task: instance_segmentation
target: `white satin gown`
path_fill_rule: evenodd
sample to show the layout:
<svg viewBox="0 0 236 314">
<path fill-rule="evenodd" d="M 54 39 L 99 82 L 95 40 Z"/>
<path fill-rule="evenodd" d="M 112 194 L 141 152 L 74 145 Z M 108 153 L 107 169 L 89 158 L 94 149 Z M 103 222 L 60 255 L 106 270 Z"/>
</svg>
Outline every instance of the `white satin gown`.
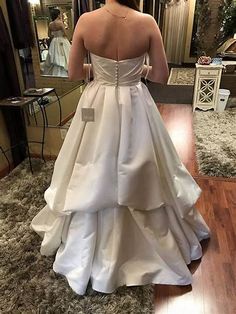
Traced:
<svg viewBox="0 0 236 314">
<path fill-rule="evenodd" d="M 132 286 L 152 283 L 159 284 L 184 285 L 190 284 L 192 280 L 191 273 L 186 265 L 202 256 L 202 250 L 199 241 L 209 237 L 209 229 L 198 211 L 193 207 L 199 196 L 201 191 L 178 157 L 155 104 L 147 88 L 140 80 L 145 56 L 118 61 L 91 54 L 94 76 L 94 80 L 88 84 L 80 100 L 74 117 L 55 164 L 51 183 L 45 194 L 46 205 L 32 221 L 32 228 L 42 237 L 41 254 L 52 255 L 56 253 L 53 268 L 55 272 L 63 274 L 74 291 L 81 295 L 85 294 L 89 279 L 94 290 L 110 294 L 118 287 L 123 285 Z M 94 108 L 95 122 L 83 122 L 81 116 L 81 108 Z"/>
<path fill-rule="evenodd" d="M 71 45 L 68 39 L 64 36 L 62 30 L 57 30 L 59 31 L 52 31 L 53 38 L 51 42 L 49 47 L 47 56 L 43 66 L 44 66 L 44 69 L 43 74 L 46 75 L 56 76 L 63 77 L 68 77 L 68 67 L 69 55 L 71 47 Z"/>
</svg>

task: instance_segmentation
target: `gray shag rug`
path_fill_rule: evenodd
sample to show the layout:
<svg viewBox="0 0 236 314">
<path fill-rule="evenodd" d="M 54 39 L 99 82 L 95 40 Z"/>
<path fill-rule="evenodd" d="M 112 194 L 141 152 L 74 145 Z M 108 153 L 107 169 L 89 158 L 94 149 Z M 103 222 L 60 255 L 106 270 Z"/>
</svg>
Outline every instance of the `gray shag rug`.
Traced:
<svg viewBox="0 0 236 314">
<path fill-rule="evenodd" d="M 194 127 L 196 150 L 197 159 L 200 173 L 207 176 L 226 177 L 231 178 L 236 176 L 236 110 L 231 109 L 223 112 L 204 111 L 194 111 Z"/>
<path fill-rule="evenodd" d="M 149 314 L 153 313 L 153 286 L 149 285 L 140 287 L 121 287 L 115 293 L 109 294 L 104 294 L 93 291 L 90 286 L 85 296 L 81 296 L 77 295 L 72 291 L 64 277 L 56 274 L 52 271 L 52 266 L 54 258 L 41 256 L 39 252 L 40 248 L 41 240 L 37 234 L 30 229 L 30 224 L 32 219 L 45 205 L 43 194 L 47 187 L 49 186 L 54 163 L 51 161 L 44 164 L 40 159 L 33 159 L 33 164 L 34 174 L 32 175 L 29 169 L 28 160 L 26 160 L 16 168 L 6 177 L 0 180 L 0 235 L 1 239 L 0 246 L 0 313 L 54 313 L 99 314 L 122 314 L 127 313 L 144 314 Z"/>
</svg>

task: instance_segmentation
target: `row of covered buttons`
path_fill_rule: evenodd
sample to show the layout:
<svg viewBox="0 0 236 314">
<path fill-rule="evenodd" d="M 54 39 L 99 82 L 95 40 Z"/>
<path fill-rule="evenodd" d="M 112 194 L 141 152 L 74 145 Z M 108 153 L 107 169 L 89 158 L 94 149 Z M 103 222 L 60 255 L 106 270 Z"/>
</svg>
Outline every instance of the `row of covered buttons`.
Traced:
<svg viewBox="0 0 236 314">
<path fill-rule="evenodd" d="M 118 76 L 119 66 L 117 61 L 116 65 L 115 74 L 116 86 L 118 86 L 118 80 L 119 82 Z"/>
</svg>

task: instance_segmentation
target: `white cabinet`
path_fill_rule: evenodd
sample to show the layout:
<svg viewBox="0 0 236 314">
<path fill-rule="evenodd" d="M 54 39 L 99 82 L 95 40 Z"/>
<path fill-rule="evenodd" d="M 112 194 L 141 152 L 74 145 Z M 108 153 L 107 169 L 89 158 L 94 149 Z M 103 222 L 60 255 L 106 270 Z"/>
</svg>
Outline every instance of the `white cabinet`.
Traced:
<svg viewBox="0 0 236 314">
<path fill-rule="evenodd" d="M 194 88 L 193 105 L 193 112 L 197 108 L 204 110 L 212 109 L 216 110 L 217 105 L 219 88 L 223 66 L 221 65 L 202 65 L 196 64 L 196 68 Z"/>
</svg>

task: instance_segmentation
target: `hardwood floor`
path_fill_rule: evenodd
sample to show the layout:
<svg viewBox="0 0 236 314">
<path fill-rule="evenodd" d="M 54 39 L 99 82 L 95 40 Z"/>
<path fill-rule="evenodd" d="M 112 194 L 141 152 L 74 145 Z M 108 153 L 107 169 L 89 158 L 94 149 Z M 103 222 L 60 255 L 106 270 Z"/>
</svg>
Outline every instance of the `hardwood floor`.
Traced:
<svg viewBox="0 0 236 314">
<path fill-rule="evenodd" d="M 193 176 L 197 174 L 197 165 L 196 161 L 195 154 L 194 135 L 192 125 L 192 106 L 188 105 L 165 104 L 163 105 L 158 105 L 158 108 L 164 121 L 166 127 L 172 140 L 179 155 L 182 161 L 188 170 Z"/>
<path fill-rule="evenodd" d="M 156 285 L 155 292 L 155 314 L 232 314 L 236 313 L 236 180 L 202 176 L 198 173 L 195 155 L 195 148 L 192 124 L 192 117 L 191 106 L 185 105 L 159 105 L 158 107 L 175 146 L 183 162 L 187 168 L 194 177 L 202 189 L 202 194 L 196 206 L 203 216 L 212 231 L 211 239 L 202 243 L 204 253 L 201 261 L 193 262 L 189 267 L 193 275 L 193 285 L 181 287 L 175 286 Z"/>
</svg>

